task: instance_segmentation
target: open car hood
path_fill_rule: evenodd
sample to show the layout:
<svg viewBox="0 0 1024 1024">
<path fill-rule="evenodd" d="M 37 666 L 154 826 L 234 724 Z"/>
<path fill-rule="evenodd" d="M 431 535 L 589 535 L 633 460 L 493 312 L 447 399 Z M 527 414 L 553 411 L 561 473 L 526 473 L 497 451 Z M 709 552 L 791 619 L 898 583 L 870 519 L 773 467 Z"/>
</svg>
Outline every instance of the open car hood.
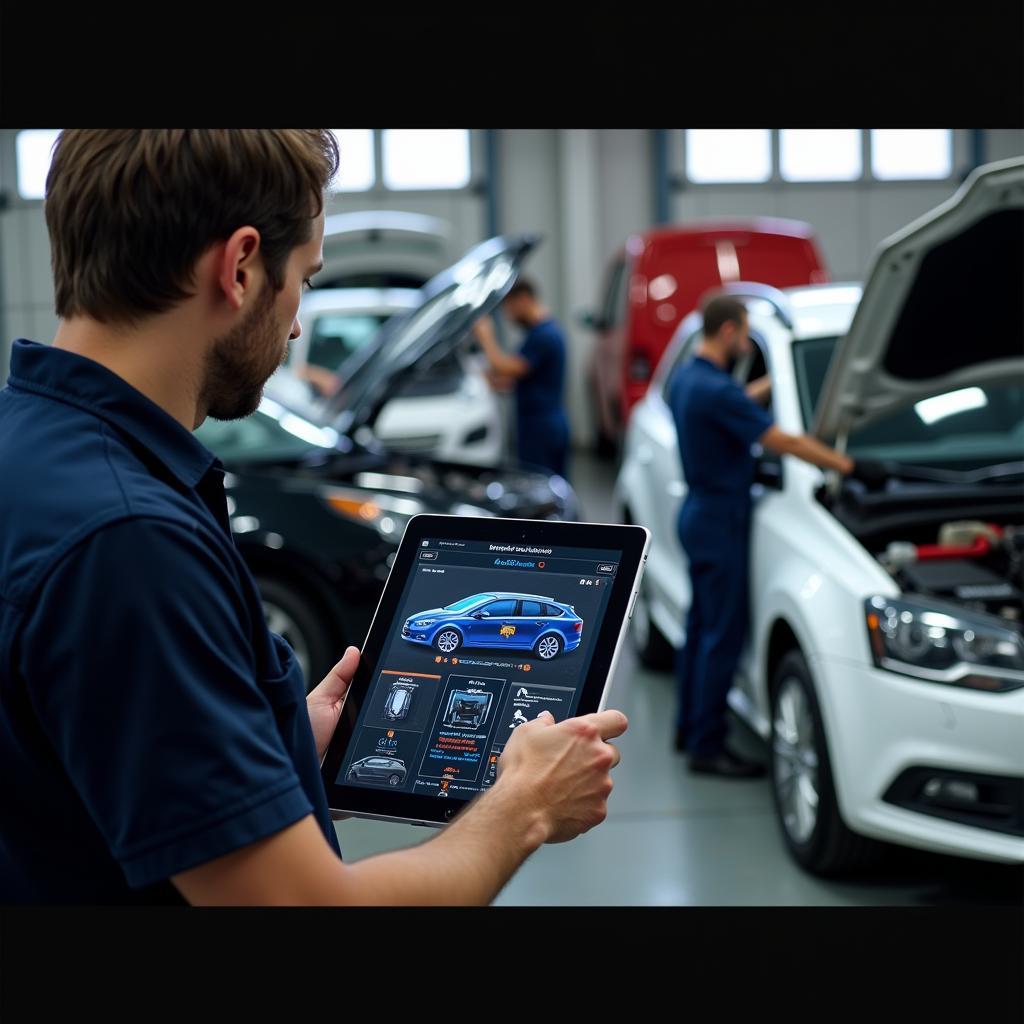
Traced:
<svg viewBox="0 0 1024 1024">
<path fill-rule="evenodd" d="M 383 405 L 416 377 L 426 373 L 466 340 L 470 328 L 477 319 L 495 309 L 518 278 L 523 259 L 540 242 L 540 236 L 532 234 L 497 236 L 475 246 L 459 261 L 427 282 L 422 289 L 423 301 L 415 310 L 395 316 L 383 325 L 373 344 L 363 347 L 346 362 L 344 383 L 326 407 L 323 419 L 340 432 L 350 434 L 362 426 L 372 427 Z"/>
<path fill-rule="evenodd" d="M 884 241 L 876 255 L 849 332 L 840 342 L 822 390 L 813 432 L 827 441 L 841 437 L 899 406 L 964 387 L 988 383 L 1024 373 L 1024 157 L 978 167 L 950 199 Z"/>
</svg>

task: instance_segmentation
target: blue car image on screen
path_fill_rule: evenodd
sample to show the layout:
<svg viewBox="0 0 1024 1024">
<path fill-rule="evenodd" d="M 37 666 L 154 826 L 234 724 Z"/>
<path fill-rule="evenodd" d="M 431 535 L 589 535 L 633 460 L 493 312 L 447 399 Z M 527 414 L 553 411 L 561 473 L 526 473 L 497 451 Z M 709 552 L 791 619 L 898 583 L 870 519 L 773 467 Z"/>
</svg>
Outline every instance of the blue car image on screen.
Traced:
<svg viewBox="0 0 1024 1024">
<path fill-rule="evenodd" d="M 479 648 L 527 650 L 542 661 L 549 661 L 580 646 L 584 622 L 571 606 L 546 596 L 503 592 L 487 592 L 466 597 L 447 606 L 417 613 L 407 618 L 402 629 L 402 638 L 412 643 L 433 647 L 443 655 L 453 654 L 461 648 Z"/>
</svg>

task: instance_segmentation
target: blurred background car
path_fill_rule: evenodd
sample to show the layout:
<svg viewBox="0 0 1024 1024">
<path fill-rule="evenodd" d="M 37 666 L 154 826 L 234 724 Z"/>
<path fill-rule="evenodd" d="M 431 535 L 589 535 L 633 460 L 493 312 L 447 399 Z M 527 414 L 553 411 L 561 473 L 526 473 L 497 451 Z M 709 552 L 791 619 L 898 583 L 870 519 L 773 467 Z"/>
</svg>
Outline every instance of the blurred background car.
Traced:
<svg viewBox="0 0 1024 1024">
<path fill-rule="evenodd" d="M 429 282 L 425 290 L 401 288 L 315 288 L 303 295 L 298 313 L 303 333 L 289 345 L 288 361 L 266 382 L 265 395 L 314 420 L 325 417 L 330 402 L 345 382 L 356 354 L 377 344 L 380 329 L 390 318 L 413 312 L 430 296 L 433 285 Z M 504 419 L 499 399 L 487 384 L 478 358 L 467 350 L 457 350 L 441 360 L 428 372 L 407 383 L 382 409 L 373 429 L 377 438 L 388 448 L 429 453 L 443 459 L 496 465 L 505 453 Z"/>
<path fill-rule="evenodd" d="M 635 404 L 641 400 L 679 322 L 708 290 L 734 280 L 761 282 L 781 287 L 828 282 L 830 278 L 812 226 L 802 221 L 778 218 L 738 218 L 673 225 L 632 235 L 608 265 L 599 312 L 583 314 L 583 323 L 597 333 L 587 371 L 596 451 L 607 455 L 617 450 Z"/>
</svg>

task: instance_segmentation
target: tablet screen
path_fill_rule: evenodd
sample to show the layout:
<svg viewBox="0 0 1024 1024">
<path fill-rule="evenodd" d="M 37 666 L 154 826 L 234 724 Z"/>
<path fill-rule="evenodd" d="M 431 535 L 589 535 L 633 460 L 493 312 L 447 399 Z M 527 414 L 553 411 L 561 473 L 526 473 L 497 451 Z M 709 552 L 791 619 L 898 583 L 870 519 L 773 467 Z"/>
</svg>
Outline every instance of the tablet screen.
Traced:
<svg viewBox="0 0 1024 1024">
<path fill-rule="evenodd" d="M 558 722 L 575 714 L 623 552 L 617 550 L 425 537 L 418 542 L 418 550 L 335 781 L 337 785 L 385 789 L 417 796 L 467 798 L 494 783 L 499 755 L 512 732 L 547 709 Z"/>
</svg>

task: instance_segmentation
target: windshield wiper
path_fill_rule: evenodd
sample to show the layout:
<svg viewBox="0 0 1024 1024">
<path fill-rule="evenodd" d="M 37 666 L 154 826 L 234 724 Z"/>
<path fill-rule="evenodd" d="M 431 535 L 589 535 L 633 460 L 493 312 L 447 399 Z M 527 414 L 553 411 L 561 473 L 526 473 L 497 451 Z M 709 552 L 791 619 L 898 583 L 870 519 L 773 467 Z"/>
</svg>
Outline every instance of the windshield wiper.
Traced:
<svg viewBox="0 0 1024 1024">
<path fill-rule="evenodd" d="M 1024 476 L 1024 462 L 1019 460 L 965 471 L 943 469 L 936 467 L 915 466 L 886 461 L 886 465 L 891 477 L 898 479 L 943 483 L 965 486 L 980 484 L 998 484 L 1015 482 Z"/>
</svg>

